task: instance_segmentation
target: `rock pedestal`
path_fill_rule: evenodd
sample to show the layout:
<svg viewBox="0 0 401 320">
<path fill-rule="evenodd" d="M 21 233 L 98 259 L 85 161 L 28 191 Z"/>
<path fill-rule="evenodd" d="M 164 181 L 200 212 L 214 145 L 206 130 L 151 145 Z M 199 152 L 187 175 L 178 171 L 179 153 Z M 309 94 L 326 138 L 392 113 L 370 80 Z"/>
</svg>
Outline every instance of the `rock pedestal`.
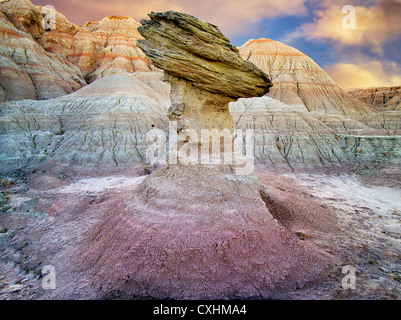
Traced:
<svg viewBox="0 0 401 320">
<path fill-rule="evenodd" d="M 186 166 L 179 162 L 175 164 L 170 163 L 147 177 L 138 188 L 103 216 L 90 232 L 83 247 L 83 260 L 90 269 L 93 284 L 109 298 L 113 293 L 123 297 L 191 299 L 270 298 L 285 290 L 294 290 L 321 275 L 328 259 L 309 244 L 303 243 L 277 222 L 269 212 L 260 195 L 258 181 L 254 175 L 237 175 L 231 164 L 208 165 L 191 163 Z M 264 73 L 252 64 L 241 59 L 236 48 L 232 46 L 216 27 L 189 15 L 169 11 L 164 13 L 150 13 L 151 21 L 143 21 L 139 31 L 146 40 L 139 40 L 138 44 L 157 66 L 165 71 L 166 79 L 172 86 L 171 94 L 172 104 L 169 111 L 169 119 L 177 122 L 177 133 L 198 132 L 206 129 L 233 130 L 233 121 L 228 109 L 228 103 L 240 97 L 260 96 L 266 93 L 272 84 Z"/>
<path fill-rule="evenodd" d="M 145 40 L 138 40 L 137 44 L 150 58 L 155 66 L 164 70 L 165 78 L 171 85 L 171 98 L 172 104 L 168 112 L 169 120 L 175 122 L 178 135 L 177 150 L 184 146 L 187 150 L 196 147 L 199 151 L 198 166 L 201 158 L 201 150 L 207 150 L 210 156 L 220 158 L 220 152 L 227 153 L 233 153 L 233 118 L 229 111 L 229 103 L 241 97 L 248 97 L 261 96 L 268 92 L 272 84 L 267 75 L 251 63 L 242 59 L 236 47 L 221 33 L 217 27 L 186 14 L 170 11 L 162 13 L 149 13 L 150 20 L 142 20 L 138 30 Z M 215 130 L 209 138 L 202 134 L 202 130 Z M 213 139 L 217 140 L 220 145 L 217 149 L 213 149 Z M 225 165 L 232 165 L 234 161 L 226 161 Z M 230 135 L 231 142 L 223 139 Z M 219 161 L 224 163 L 224 158 Z"/>
</svg>

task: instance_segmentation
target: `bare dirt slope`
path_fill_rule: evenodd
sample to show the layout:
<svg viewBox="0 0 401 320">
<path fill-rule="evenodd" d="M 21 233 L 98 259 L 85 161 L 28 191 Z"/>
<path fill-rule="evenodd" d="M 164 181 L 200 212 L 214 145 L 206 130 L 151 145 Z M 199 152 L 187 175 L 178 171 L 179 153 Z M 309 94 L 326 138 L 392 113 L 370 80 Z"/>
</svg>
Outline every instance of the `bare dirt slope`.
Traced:
<svg viewBox="0 0 401 320">
<path fill-rule="evenodd" d="M 326 276 L 299 289 L 283 292 L 272 298 L 301 299 L 401 299 L 400 234 L 401 204 L 398 200 L 401 193 L 399 180 L 373 181 L 364 177 L 347 174 L 300 173 L 280 172 L 258 168 L 257 174 L 261 188 L 261 196 L 273 217 L 299 241 L 315 246 L 332 257 L 332 265 Z M 108 296 L 95 289 L 88 274 L 78 269 L 76 264 L 79 245 L 88 236 L 88 232 L 100 219 L 105 212 L 113 210 L 121 200 L 130 195 L 145 175 L 141 167 L 123 171 L 106 169 L 102 172 L 92 169 L 85 170 L 48 164 L 23 180 L 2 179 L 2 204 L 0 216 L 0 299 L 62 299 L 147 298 L 151 297 L 129 297 L 110 291 Z M 42 288 L 42 268 L 46 265 L 53 265 L 56 271 L 56 290 L 46 290 Z M 356 269 L 356 289 L 343 290 L 341 282 L 344 276 L 341 271 L 346 264 Z"/>
</svg>

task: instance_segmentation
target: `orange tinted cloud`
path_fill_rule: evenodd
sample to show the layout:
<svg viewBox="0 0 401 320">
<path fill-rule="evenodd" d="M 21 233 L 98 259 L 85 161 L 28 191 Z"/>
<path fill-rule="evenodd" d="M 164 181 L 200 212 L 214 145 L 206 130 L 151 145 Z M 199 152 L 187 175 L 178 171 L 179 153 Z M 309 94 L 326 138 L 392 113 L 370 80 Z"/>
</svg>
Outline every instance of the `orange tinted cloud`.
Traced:
<svg viewBox="0 0 401 320">
<path fill-rule="evenodd" d="M 300 29 L 291 34 L 291 38 L 302 37 L 309 39 L 332 40 L 341 45 L 369 47 L 376 53 L 382 53 L 383 45 L 389 42 L 397 37 L 401 36 L 401 1 L 391 0 L 380 0 L 376 5 L 370 6 L 355 6 L 356 12 L 356 29 L 344 29 L 342 24 L 343 18 L 347 15 L 342 13 L 342 4 L 331 5 L 322 10 L 315 11 L 317 18 L 311 23 L 304 24 Z"/>
<path fill-rule="evenodd" d="M 41 0 L 33 0 L 34 3 L 43 5 L 47 2 L 52 2 L 56 9 L 61 12 L 69 19 L 74 22 L 82 24 L 89 19 L 98 20 L 106 16 L 111 15 L 130 16 L 138 21 L 143 18 L 147 18 L 147 14 L 153 11 L 166 11 L 171 10 L 183 12 L 196 16 L 219 27 L 224 34 L 231 35 L 244 33 L 251 24 L 259 21 L 264 18 L 271 18 L 284 15 L 297 15 L 304 14 L 306 11 L 304 4 L 306 0 L 221 0 L 145 0 L 88 0 L 84 1 L 78 0 L 55 0 L 51 1 Z"/>
<path fill-rule="evenodd" d="M 367 61 L 355 64 L 349 63 L 339 63 L 329 66 L 324 67 L 325 70 L 338 85 L 344 88 L 363 87 L 397 86 L 401 84 L 401 80 L 400 69 L 395 62 Z"/>
</svg>

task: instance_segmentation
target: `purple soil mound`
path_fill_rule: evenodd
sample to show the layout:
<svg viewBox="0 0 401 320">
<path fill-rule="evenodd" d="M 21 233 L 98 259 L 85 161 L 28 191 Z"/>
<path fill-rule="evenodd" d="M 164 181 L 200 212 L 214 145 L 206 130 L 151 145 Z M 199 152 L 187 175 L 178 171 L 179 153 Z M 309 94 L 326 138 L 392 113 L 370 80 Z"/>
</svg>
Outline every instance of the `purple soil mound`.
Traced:
<svg viewBox="0 0 401 320">
<path fill-rule="evenodd" d="M 198 169 L 166 168 L 154 173 L 145 180 L 139 188 L 129 195 L 117 195 L 113 209 L 105 212 L 99 221 L 87 234 L 81 246 L 80 267 L 86 271 L 96 291 L 100 291 L 103 298 L 159 298 L 180 299 L 275 298 L 283 292 L 300 288 L 324 275 L 330 262 L 329 257 L 321 252 L 313 245 L 297 238 L 273 218 L 260 197 L 257 180 L 252 178 L 239 178 L 208 169 Z M 180 178 L 184 181 L 186 174 L 193 176 L 192 183 L 180 184 Z M 200 194 L 208 198 L 208 206 L 202 206 Z M 202 189 L 196 178 L 200 181 L 208 181 L 209 187 Z M 179 175 L 174 175 L 174 170 L 179 170 Z"/>
</svg>

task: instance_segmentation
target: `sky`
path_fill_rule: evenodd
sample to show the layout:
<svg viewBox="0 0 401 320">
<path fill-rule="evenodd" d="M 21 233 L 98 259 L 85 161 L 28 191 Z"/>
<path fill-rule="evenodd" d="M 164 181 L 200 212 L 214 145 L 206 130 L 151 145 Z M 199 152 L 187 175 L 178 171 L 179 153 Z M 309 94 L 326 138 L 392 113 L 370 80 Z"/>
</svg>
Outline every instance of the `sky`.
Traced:
<svg viewBox="0 0 401 320">
<path fill-rule="evenodd" d="M 216 25 L 236 46 L 240 46 L 250 39 L 267 38 L 280 41 L 301 51 L 309 56 L 324 69 L 337 84 L 344 88 L 390 86 L 401 85 L 401 0 L 84 0 L 30 0 L 37 5 L 51 5 L 73 23 L 83 25 L 86 21 L 99 20 L 109 15 L 130 16 L 139 22 L 151 12 L 173 10 L 190 14 Z"/>
</svg>

